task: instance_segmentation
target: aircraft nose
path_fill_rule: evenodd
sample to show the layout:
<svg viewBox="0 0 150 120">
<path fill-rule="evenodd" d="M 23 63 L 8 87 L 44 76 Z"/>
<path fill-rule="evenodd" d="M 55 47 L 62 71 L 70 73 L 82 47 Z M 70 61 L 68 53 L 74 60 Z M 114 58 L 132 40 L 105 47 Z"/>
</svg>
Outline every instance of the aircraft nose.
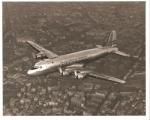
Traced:
<svg viewBox="0 0 150 120">
<path fill-rule="evenodd" d="M 32 70 L 28 70 L 27 73 L 29 75 L 33 75 L 33 71 Z"/>
</svg>

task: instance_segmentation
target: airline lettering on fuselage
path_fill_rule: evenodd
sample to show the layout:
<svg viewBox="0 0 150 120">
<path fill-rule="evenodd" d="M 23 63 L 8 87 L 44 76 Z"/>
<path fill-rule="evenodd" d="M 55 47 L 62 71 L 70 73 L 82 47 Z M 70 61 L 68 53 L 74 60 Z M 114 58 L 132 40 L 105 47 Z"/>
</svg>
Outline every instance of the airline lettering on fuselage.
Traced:
<svg viewBox="0 0 150 120">
<path fill-rule="evenodd" d="M 107 54 L 105 53 L 106 51 L 101 52 L 103 53 L 99 53 L 91 54 L 86 56 L 82 56 L 75 58 L 73 58 L 69 60 L 65 60 L 60 63 L 60 66 L 68 65 L 71 64 L 82 61 L 83 60 L 85 60 L 91 58 L 91 59 L 95 57 L 98 57 L 98 55 Z"/>
<path fill-rule="evenodd" d="M 74 63 L 80 61 L 85 60 L 86 57 L 84 56 L 80 56 L 82 57 L 79 57 L 75 59 L 69 60 L 70 61 L 66 60 L 68 61 L 63 61 L 59 64 L 62 66 Z"/>
</svg>

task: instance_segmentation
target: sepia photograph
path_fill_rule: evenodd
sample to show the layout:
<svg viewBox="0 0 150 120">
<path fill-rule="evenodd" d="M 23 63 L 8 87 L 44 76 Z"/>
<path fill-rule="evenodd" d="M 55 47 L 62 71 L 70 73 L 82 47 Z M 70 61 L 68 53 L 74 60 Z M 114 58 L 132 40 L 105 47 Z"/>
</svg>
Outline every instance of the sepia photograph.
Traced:
<svg viewBox="0 0 150 120">
<path fill-rule="evenodd" d="M 2 34 L 3 54 L 3 116 L 146 116 L 146 53 L 146 49 L 145 45 L 146 41 L 145 37 L 146 27 L 146 5 L 145 1 L 135 1 L 123 2 L 115 1 L 75 2 L 44 2 L 2 2 L 2 18 L 3 32 Z"/>
</svg>

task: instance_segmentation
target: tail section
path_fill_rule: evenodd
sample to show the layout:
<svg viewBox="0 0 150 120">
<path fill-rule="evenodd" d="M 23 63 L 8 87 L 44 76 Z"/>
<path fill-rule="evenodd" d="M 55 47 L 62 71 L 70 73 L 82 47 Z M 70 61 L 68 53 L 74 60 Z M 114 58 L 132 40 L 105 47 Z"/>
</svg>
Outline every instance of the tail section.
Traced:
<svg viewBox="0 0 150 120">
<path fill-rule="evenodd" d="M 108 46 L 115 47 L 117 46 L 116 42 L 117 38 L 116 35 L 116 31 L 114 29 L 109 35 L 107 40 L 106 41 L 106 45 L 104 46 Z"/>
<path fill-rule="evenodd" d="M 113 47 L 117 47 L 116 41 L 117 41 L 116 31 L 114 30 L 112 30 L 109 35 L 107 41 L 107 42 L 105 46 Z M 130 55 L 121 51 L 117 50 L 115 51 L 117 52 L 113 52 L 116 54 L 124 57 L 132 57 Z"/>
</svg>

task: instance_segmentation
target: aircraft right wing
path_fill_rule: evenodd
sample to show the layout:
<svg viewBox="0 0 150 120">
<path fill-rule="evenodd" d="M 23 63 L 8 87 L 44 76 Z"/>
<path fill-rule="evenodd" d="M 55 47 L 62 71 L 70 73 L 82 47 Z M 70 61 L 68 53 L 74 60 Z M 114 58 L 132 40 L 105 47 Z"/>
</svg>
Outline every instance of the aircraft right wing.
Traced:
<svg viewBox="0 0 150 120">
<path fill-rule="evenodd" d="M 58 56 L 59 55 L 57 55 L 49 50 L 46 49 L 35 43 L 31 41 L 27 41 L 28 44 L 30 45 L 39 52 L 40 55 L 43 55 L 49 58 L 54 58 Z"/>
</svg>

